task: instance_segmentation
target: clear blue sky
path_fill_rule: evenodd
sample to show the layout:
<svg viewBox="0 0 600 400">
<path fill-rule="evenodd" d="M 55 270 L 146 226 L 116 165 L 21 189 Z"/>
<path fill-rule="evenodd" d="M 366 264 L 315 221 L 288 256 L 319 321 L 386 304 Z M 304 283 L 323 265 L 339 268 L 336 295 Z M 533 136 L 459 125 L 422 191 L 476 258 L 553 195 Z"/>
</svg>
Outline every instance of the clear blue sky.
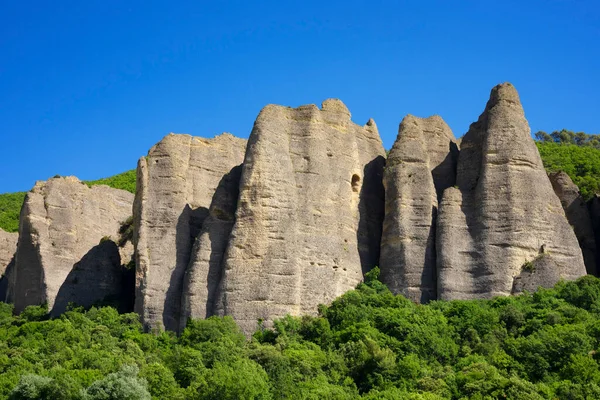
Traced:
<svg viewBox="0 0 600 400">
<path fill-rule="evenodd" d="M 399 123 L 407 113 L 424 116 L 439 114 L 448 122 L 457 137 L 463 135 L 485 106 L 491 87 L 508 80 L 518 88 L 532 131 L 564 128 L 591 133 L 600 133 L 600 1 L 578 1 L 375 1 L 150 1 L 72 1 L 4 1 L 0 9 L 0 193 L 28 189 L 36 182 L 57 174 L 96 179 L 134 168 L 138 158 L 170 131 L 209 137 L 224 131 L 247 138 L 258 111 L 268 103 L 296 106 L 335 97 L 342 99 L 352 112 L 354 121 L 363 125 L 371 116 L 376 120 L 386 149 L 392 146 Z"/>
</svg>

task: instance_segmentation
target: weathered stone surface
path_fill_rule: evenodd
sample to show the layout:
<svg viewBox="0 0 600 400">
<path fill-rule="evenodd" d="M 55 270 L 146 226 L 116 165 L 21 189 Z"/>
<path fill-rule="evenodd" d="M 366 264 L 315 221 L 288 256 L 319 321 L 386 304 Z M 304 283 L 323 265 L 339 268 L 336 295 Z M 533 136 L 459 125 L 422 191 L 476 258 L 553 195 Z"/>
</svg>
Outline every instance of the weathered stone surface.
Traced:
<svg viewBox="0 0 600 400">
<path fill-rule="evenodd" d="M 57 315 L 65 311 L 70 301 L 87 308 L 99 302 L 113 306 L 121 312 L 131 312 L 133 308 L 134 290 L 134 269 L 128 270 L 125 266 L 121 257 L 119 248 L 113 240 L 105 240 L 93 247 L 83 256 L 79 262 L 75 263 L 58 292 L 52 311 L 52 315 Z"/>
<path fill-rule="evenodd" d="M 586 203 L 581 196 L 578 188 L 571 179 L 565 172 L 560 171 L 549 175 L 550 180 L 553 188 L 560 201 L 568 221 L 574 231 L 581 248 L 586 268 L 588 274 L 597 275 L 596 258 L 596 243 L 590 214 Z"/>
<path fill-rule="evenodd" d="M 188 318 L 208 318 L 214 311 L 215 297 L 222 275 L 222 262 L 229 240 L 230 235 L 235 221 L 235 214 L 239 192 L 239 185 L 242 166 L 241 165 L 234 168 L 223 177 L 216 190 L 209 209 L 209 214 L 203 224 L 201 232 L 194 245 L 190 262 L 184 278 L 182 298 L 182 317 L 180 323 L 180 329 L 185 328 Z"/>
<path fill-rule="evenodd" d="M 314 104 L 295 108 L 267 105 L 259 114 L 250 137 L 242 172 L 236 218 L 224 262 L 225 269 L 216 307 L 217 315 L 231 315 L 246 333 L 252 333 L 259 318 L 269 325 L 273 319 L 289 314 L 315 314 L 319 303 L 327 303 L 362 281 L 363 273 L 378 263 L 384 204 L 382 180 L 385 153 L 375 124 L 371 119 L 363 128 L 351 122 L 350 113 L 342 101 L 330 99 L 324 102 L 320 111 Z"/>
<path fill-rule="evenodd" d="M 439 212 L 437 236 L 438 298 L 445 299 L 483 298 L 514 293 L 533 284 L 553 285 L 558 278 L 573 279 L 585 274 L 583 258 L 574 233 L 568 223 L 558 198 L 554 193 L 533 140 L 517 92 L 510 83 L 495 86 L 485 110 L 463 138 L 457 168 L 457 188 L 448 188 L 444 193 Z M 522 274 L 532 264 L 543 255 L 544 265 L 551 265 L 552 275 L 549 280 L 539 281 L 539 274 Z"/>
<path fill-rule="evenodd" d="M 400 293 L 414 301 L 425 302 L 436 298 L 436 282 L 435 224 L 439 199 L 445 189 L 455 185 L 457 148 L 453 134 L 445 122 L 438 115 L 424 119 L 408 115 L 400 124 L 398 136 L 388 156 L 384 175 L 385 197 L 385 217 L 383 227 L 380 264 L 382 281 L 396 294 Z"/>
<path fill-rule="evenodd" d="M 8 281 L 10 280 L 10 276 L 14 267 L 14 255 L 17 247 L 18 233 L 10 233 L 0 229 L 0 301 L 6 301 L 8 285 Z"/>
<path fill-rule="evenodd" d="M 164 329 L 176 331 L 179 327 L 184 274 L 190 260 L 194 241 L 200 232 L 216 189 L 223 176 L 243 160 L 246 142 L 229 134 L 220 135 L 210 140 L 187 135 L 169 134 L 151 149 L 147 157 L 141 158 L 138 164 L 136 200 L 134 206 L 134 243 L 136 250 L 136 292 L 135 309 L 141 316 L 146 329 Z"/>
<path fill-rule="evenodd" d="M 131 214 L 133 195 L 128 192 L 104 186 L 89 187 L 74 177 L 50 179 L 46 182 L 37 182 L 33 189 L 27 194 L 20 216 L 19 241 L 15 258 L 15 267 L 9 290 L 17 312 L 22 311 L 26 306 L 47 303 L 50 310 L 55 314 L 65 309 L 62 303 L 54 310 L 55 302 L 67 278 L 73 271 L 75 265 L 90 261 L 101 267 L 114 264 L 111 260 L 103 260 L 110 255 L 92 251 L 104 237 L 117 236 L 120 226 Z M 99 301 L 113 294 L 113 289 L 108 287 L 112 281 L 112 277 L 106 285 L 100 280 L 111 274 L 104 270 L 102 275 L 93 280 L 97 286 L 92 292 L 88 286 L 78 285 L 70 290 L 70 301 L 88 304 Z"/>
</svg>

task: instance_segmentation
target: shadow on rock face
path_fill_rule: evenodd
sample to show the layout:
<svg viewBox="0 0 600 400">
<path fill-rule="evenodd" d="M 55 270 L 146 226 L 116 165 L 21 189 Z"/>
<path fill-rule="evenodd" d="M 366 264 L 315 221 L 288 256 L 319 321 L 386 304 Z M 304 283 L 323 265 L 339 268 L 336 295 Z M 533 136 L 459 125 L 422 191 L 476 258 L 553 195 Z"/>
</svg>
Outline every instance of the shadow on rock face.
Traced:
<svg viewBox="0 0 600 400">
<path fill-rule="evenodd" d="M 66 311 L 69 303 L 86 308 L 96 305 L 110 305 L 116 308 L 121 312 L 129 312 L 133 311 L 134 277 L 134 270 L 129 270 L 122 266 L 118 246 L 112 240 L 107 240 L 92 248 L 73 268 L 60 288 L 50 315 L 56 316 Z"/>
<path fill-rule="evenodd" d="M 386 161 L 383 156 L 378 156 L 364 166 L 364 178 L 362 186 L 360 190 L 358 207 L 360 216 L 357 233 L 357 243 L 363 275 L 379 264 L 379 258 L 385 206 L 385 193 L 383 183 L 383 171 Z"/>
<path fill-rule="evenodd" d="M 193 209 L 187 204 L 179 216 L 176 228 L 176 263 L 173 267 L 164 303 L 162 320 L 165 329 L 173 331 L 177 331 L 179 328 L 183 282 L 186 269 L 190 261 L 192 249 L 196 236 L 201 232 L 203 223 L 208 215 L 208 209 L 205 207 L 200 207 Z M 169 312 L 166 310 L 173 310 L 176 312 Z"/>
</svg>

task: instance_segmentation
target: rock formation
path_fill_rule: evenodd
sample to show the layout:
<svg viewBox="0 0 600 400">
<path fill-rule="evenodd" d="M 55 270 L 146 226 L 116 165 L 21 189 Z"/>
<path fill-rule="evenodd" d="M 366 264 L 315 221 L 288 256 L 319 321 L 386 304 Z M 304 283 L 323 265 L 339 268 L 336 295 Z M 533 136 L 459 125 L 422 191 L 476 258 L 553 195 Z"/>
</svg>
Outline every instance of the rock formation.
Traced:
<svg viewBox="0 0 600 400">
<path fill-rule="evenodd" d="M 17 247 L 18 235 L 17 233 L 10 233 L 0 229 L 0 301 L 6 301 L 8 285 L 8 281 L 10 280 L 10 276 L 14 267 L 14 255 Z"/>
<path fill-rule="evenodd" d="M 567 220 L 558 198 L 554 193 L 533 140 L 517 92 L 511 84 L 505 83 L 494 88 L 485 110 L 477 122 L 473 123 L 461 143 L 457 171 L 457 188 L 451 187 L 445 190 L 440 206 L 437 224 L 438 297 L 442 299 L 465 299 L 508 295 L 526 288 L 554 284 L 558 278 L 574 279 L 585 274 L 583 258 L 574 233 Z"/>
<path fill-rule="evenodd" d="M 15 266 L 9 289 L 17 313 L 27 306 L 46 303 L 54 315 L 63 311 L 67 303 L 62 294 L 69 293 L 68 300 L 79 304 L 90 305 L 107 297 L 121 295 L 111 284 L 117 278 L 111 277 L 114 267 L 121 265 L 118 249 L 114 252 L 105 251 L 101 241 L 117 235 L 121 225 L 131 214 L 133 195 L 128 192 L 103 186 L 89 187 L 74 177 L 50 179 L 46 182 L 38 182 L 25 198 L 20 217 L 19 241 L 15 258 Z M 66 282 L 69 276 L 81 276 L 76 272 L 81 267 L 89 275 L 78 284 L 72 281 Z M 89 286 L 91 281 L 95 287 L 92 291 Z M 66 285 L 74 286 L 67 290 Z"/>
<path fill-rule="evenodd" d="M 190 261 L 194 240 L 201 231 L 216 189 L 223 177 L 243 161 L 246 141 L 225 133 L 210 140 L 187 135 L 169 134 L 150 150 L 148 156 L 140 159 L 137 174 L 137 190 L 134 208 L 134 242 L 136 254 L 136 284 L 135 309 L 141 316 L 146 329 L 166 329 L 175 331 L 179 329 L 184 274 Z"/>
<path fill-rule="evenodd" d="M 363 273 L 377 264 L 384 205 L 382 179 L 385 152 L 375 124 L 371 119 L 363 128 L 351 122 L 349 111 L 341 101 L 332 99 L 324 101 L 320 110 L 314 104 L 296 108 L 268 105 L 260 112 L 249 139 L 240 182 L 236 217 L 224 262 L 225 269 L 216 304 L 216 314 L 231 315 L 246 333 L 252 333 L 259 318 L 268 326 L 273 319 L 289 314 L 315 314 L 318 304 L 329 302 L 362 281 Z"/>
<path fill-rule="evenodd" d="M 436 282 L 435 227 L 438 204 L 444 190 L 455 185 L 457 149 L 453 134 L 448 126 L 438 115 L 424 119 L 408 115 L 400 124 L 398 136 L 388 156 L 384 175 L 385 197 L 385 215 L 381 246 L 381 279 L 395 294 L 400 293 L 414 301 L 425 302 L 436 298 Z"/>
<path fill-rule="evenodd" d="M 182 307 L 180 325 L 181 331 L 185 326 L 188 318 L 207 318 L 214 312 L 215 298 L 222 275 L 222 262 L 228 243 L 231 231 L 234 225 L 236 208 L 239 191 L 239 186 L 241 171 L 241 165 L 233 169 L 223 177 L 216 190 L 209 209 L 209 213 L 202 226 L 202 230 L 194 245 L 190 262 L 185 274 L 182 298 Z"/>
<path fill-rule="evenodd" d="M 574 231 L 581 248 L 586 268 L 588 274 L 597 275 L 596 258 L 596 242 L 589 210 L 587 205 L 580 194 L 579 189 L 565 172 L 560 171 L 549 175 L 550 180 L 553 188 L 560 201 L 568 221 Z"/>
</svg>

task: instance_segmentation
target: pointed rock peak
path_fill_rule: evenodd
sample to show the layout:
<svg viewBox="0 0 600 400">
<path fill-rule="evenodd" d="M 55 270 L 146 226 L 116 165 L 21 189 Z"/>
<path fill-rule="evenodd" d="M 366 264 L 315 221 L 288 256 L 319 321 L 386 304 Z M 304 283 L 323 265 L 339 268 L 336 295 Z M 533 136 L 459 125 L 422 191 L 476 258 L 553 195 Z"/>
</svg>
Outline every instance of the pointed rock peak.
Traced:
<svg viewBox="0 0 600 400">
<path fill-rule="evenodd" d="M 378 136 L 378 128 L 375 122 L 371 117 L 364 126 L 365 130 L 370 131 L 368 132 L 376 133 Z"/>
<path fill-rule="evenodd" d="M 498 85 L 493 88 L 491 92 L 489 100 L 486 107 L 486 111 L 490 109 L 501 103 L 506 103 L 520 107 L 521 107 L 520 99 L 517 91 L 515 87 L 510 83 L 506 82 Z"/>
<path fill-rule="evenodd" d="M 346 106 L 341 100 L 337 99 L 328 99 L 323 101 L 321 109 L 323 111 L 336 113 L 340 113 L 346 115 L 350 118 L 351 114 L 349 110 Z"/>
</svg>

